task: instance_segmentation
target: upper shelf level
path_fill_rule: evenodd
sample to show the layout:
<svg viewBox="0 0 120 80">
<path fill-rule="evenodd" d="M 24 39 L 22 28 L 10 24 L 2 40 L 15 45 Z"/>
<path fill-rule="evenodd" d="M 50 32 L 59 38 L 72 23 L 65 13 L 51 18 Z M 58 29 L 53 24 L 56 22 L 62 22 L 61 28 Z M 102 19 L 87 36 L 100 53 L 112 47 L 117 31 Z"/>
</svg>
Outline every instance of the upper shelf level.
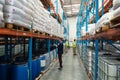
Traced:
<svg viewBox="0 0 120 80">
<path fill-rule="evenodd" d="M 101 39 L 99 40 L 104 39 L 116 40 L 120 40 L 120 27 L 116 27 L 116 28 L 109 29 L 108 31 L 98 33 L 92 36 L 86 36 L 82 37 L 81 41 L 82 40 L 90 40 Z"/>
<path fill-rule="evenodd" d="M 112 4 L 113 2 L 113 0 L 105 0 L 104 3 L 104 13 L 108 12 L 110 7 L 114 4 Z M 99 16 L 102 16 L 102 8 L 103 7 L 99 8 Z M 94 22 L 92 21 L 95 20 L 95 15 L 93 19 L 93 16 L 89 21 L 90 23 Z"/>
<path fill-rule="evenodd" d="M 0 28 L 0 37 L 10 36 L 13 37 L 24 37 L 28 38 L 32 37 L 33 38 L 46 39 L 51 39 L 58 40 L 63 39 L 58 37 L 48 35 L 38 34 L 40 33 L 35 33 L 31 31 L 31 32 L 20 31 L 7 29 L 5 28 Z"/>
</svg>

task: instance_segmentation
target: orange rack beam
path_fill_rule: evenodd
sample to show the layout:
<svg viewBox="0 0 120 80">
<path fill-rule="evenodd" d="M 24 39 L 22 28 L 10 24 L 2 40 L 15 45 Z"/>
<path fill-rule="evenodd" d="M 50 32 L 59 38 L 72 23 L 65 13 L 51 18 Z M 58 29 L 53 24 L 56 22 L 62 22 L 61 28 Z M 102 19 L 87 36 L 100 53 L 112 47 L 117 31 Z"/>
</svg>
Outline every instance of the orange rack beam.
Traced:
<svg viewBox="0 0 120 80">
<path fill-rule="evenodd" d="M 49 36 L 35 33 L 31 32 L 20 31 L 7 29 L 5 28 L 0 28 L 0 36 L 2 37 L 6 36 L 19 37 L 26 37 L 30 38 L 30 37 L 44 39 L 52 39 L 59 40 L 63 38 Z"/>
<path fill-rule="evenodd" d="M 107 31 L 96 34 L 93 36 L 88 36 L 81 39 L 82 40 L 90 40 L 99 39 L 106 38 L 112 40 L 120 40 L 120 27 L 116 28 L 109 29 L 108 31 Z"/>
</svg>

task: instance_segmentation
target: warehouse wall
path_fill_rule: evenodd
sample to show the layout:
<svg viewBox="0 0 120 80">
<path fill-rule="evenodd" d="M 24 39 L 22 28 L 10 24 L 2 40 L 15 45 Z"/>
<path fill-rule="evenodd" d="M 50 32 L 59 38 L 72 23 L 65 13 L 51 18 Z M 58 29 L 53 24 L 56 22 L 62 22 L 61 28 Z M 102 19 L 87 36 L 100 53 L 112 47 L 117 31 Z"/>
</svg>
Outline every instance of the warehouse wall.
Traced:
<svg viewBox="0 0 120 80">
<path fill-rule="evenodd" d="M 76 39 L 76 25 L 77 17 L 68 17 L 68 20 L 70 28 L 69 34 L 70 32 L 70 38 L 69 36 L 70 39 L 68 40 L 72 41 L 75 37 Z"/>
</svg>

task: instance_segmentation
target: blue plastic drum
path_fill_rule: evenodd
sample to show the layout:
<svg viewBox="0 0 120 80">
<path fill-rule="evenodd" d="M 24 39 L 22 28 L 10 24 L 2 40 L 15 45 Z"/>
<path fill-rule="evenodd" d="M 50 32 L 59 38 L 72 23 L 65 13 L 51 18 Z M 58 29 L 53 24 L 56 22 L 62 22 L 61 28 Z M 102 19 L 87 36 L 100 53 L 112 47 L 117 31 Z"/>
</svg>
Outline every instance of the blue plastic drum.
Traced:
<svg viewBox="0 0 120 80">
<path fill-rule="evenodd" d="M 10 80 L 10 64 L 8 63 L 1 63 L 0 66 L 0 80 Z"/>
<path fill-rule="evenodd" d="M 13 64 L 12 66 L 12 70 L 11 68 L 12 72 L 12 77 L 11 75 L 12 79 L 13 80 L 28 80 L 28 74 L 29 76 L 28 71 L 28 64 L 24 62 L 25 63 L 21 63 Z"/>
<path fill-rule="evenodd" d="M 41 57 L 37 58 L 37 78 L 41 72 L 41 67 L 40 62 L 40 58 Z"/>
<path fill-rule="evenodd" d="M 45 69 L 45 59 L 46 61 L 45 55 L 41 55 L 40 57 L 40 61 L 41 71 L 44 71 Z"/>
<path fill-rule="evenodd" d="M 33 58 L 32 65 L 32 80 L 36 80 L 35 79 L 37 76 L 37 58 L 35 58 L 34 60 Z"/>
</svg>

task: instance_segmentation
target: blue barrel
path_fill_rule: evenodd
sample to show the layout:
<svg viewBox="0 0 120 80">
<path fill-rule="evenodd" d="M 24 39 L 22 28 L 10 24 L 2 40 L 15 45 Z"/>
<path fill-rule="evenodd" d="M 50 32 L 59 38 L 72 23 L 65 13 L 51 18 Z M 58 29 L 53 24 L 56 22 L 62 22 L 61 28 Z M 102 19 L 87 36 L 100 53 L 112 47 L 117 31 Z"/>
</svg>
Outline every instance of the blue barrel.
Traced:
<svg viewBox="0 0 120 80">
<path fill-rule="evenodd" d="M 10 69 L 11 71 L 10 67 L 11 67 L 9 63 L 1 63 L 0 66 L 0 80 L 10 80 Z"/>
<path fill-rule="evenodd" d="M 28 74 L 29 76 L 28 71 L 28 66 L 27 62 L 23 62 L 25 63 L 16 63 L 12 65 L 12 70 L 11 68 L 12 72 L 12 77 L 11 75 L 12 80 L 28 80 Z"/>
<path fill-rule="evenodd" d="M 41 57 L 37 58 L 37 77 L 38 77 L 41 71 L 41 67 L 40 62 L 41 58 L 39 58 Z"/>
<path fill-rule="evenodd" d="M 34 58 L 32 61 L 32 80 L 36 80 L 35 79 L 37 76 L 37 58 Z"/>
<path fill-rule="evenodd" d="M 45 69 L 45 65 L 44 65 L 46 57 L 45 59 L 45 55 L 41 55 L 40 57 L 40 61 L 41 71 L 44 71 Z"/>
</svg>

